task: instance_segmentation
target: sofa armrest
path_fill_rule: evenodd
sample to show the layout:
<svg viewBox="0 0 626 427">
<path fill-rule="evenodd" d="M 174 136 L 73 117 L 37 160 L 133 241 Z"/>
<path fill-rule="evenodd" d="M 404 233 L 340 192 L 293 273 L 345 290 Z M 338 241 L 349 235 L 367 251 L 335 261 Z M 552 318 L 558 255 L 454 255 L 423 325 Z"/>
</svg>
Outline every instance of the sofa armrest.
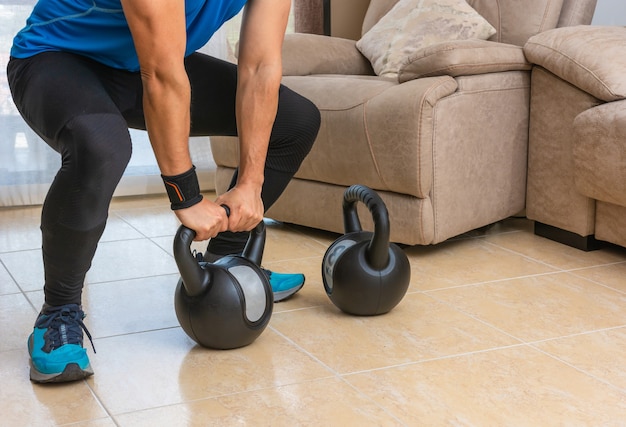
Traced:
<svg viewBox="0 0 626 427">
<path fill-rule="evenodd" d="M 375 75 L 370 63 L 356 47 L 356 40 L 310 34 L 291 33 L 286 35 L 283 44 L 283 75 L 287 76 L 319 74 L 368 75 Z"/>
<path fill-rule="evenodd" d="M 579 192 L 591 198 L 626 207 L 626 169 L 621 159 L 626 158 L 626 99 L 615 102 L 609 102 L 584 111 L 575 118 L 573 126 L 576 137 L 573 142 L 573 154 L 575 169 L 574 181 Z"/>
<path fill-rule="evenodd" d="M 626 31 L 625 27 L 580 26 L 552 29 L 536 35 L 530 38 L 524 47 L 524 51 L 529 61 L 546 69 L 560 78 L 601 100 L 608 102 L 626 98 Z"/>
<path fill-rule="evenodd" d="M 419 78 L 445 75 L 454 76 L 469 75 L 518 70 L 528 70 L 532 67 L 525 58 L 522 47 L 513 45 L 478 39 L 468 39 L 464 40 L 450 41 L 435 44 L 420 50 L 406 59 L 400 70 L 398 77 L 400 83 Z"/>
</svg>

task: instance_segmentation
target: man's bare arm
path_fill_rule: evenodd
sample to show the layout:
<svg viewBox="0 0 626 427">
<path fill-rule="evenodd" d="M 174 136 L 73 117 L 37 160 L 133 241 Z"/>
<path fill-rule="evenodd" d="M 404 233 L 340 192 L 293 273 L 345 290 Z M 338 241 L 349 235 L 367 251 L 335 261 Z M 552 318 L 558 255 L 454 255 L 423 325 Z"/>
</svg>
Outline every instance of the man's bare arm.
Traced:
<svg viewBox="0 0 626 427">
<path fill-rule="evenodd" d="M 268 145 L 278 106 L 278 93 L 282 75 L 282 46 L 291 4 L 290 0 L 250 0 L 245 7 L 239 44 L 238 83 L 236 106 L 240 152 L 239 174 L 236 187 L 217 201 L 232 205 L 233 212 L 229 221 L 229 230 L 247 230 L 252 228 L 262 219 L 263 207 L 260 196 L 263 183 L 264 169 Z"/>
<path fill-rule="evenodd" d="M 122 0 L 122 6 L 131 31 L 139 60 L 144 92 L 144 113 L 149 136 L 161 173 L 167 176 L 178 175 L 191 169 L 192 165 L 189 151 L 190 112 L 191 88 L 184 64 L 186 44 L 185 2 L 181 0 Z M 183 224 L 196 231 L 196 240 L 205 240 L 228 228 L 228 220 L 223 209 L 212 201 L 204 200 L 188 208 L 174 211 Z"/>
</svg>

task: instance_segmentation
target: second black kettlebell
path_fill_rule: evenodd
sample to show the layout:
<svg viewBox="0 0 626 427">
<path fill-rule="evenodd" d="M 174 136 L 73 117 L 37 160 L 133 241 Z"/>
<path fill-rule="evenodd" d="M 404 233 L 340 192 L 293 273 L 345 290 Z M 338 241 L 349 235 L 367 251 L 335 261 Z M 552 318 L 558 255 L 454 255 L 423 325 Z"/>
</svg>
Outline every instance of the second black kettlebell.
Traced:
<svg viewBox="0 0 626 427">
<path fill-rule="evenodd" d="M 174 239 L 174 256 L 181 275 L 175 294 L 175 309 L 178 320 L 184 331 L 199 344 L 205 347 L 217 349 L 231 349 L 249 345 L 263 332 L 270 320 L 273 309 L 273 294 L 269 280 L 260 267 L 265 241 L 265 226 L 262 221 L 250 232 L 250 236 L 242 255 L 226 256 L 213 263 L 199 262 L 190 251 L 190 246 L 195 236 L 195 231 L 181 225 Z"/>
<path fill-rule="evenodd" d="M 325 254 L 322 265 L 322 277 L 326 293 L 334 304 L 344 312 L 356 315 L 377 315 L 387 313 L 401 301 L 406 293 L 410 280 L 410 266 L 406 254 L 395 244 L 389 242 L 390 229 L 387 209 L 383 201 L 377 193 L 369 188 L 361 185 L 350 186 L 344 193 L 343 212 L 345 234 L 330 245 Z M 374 226 L 374 232 L 362 231 L 356 208 L 357 201 L 364 203 L 372 215 Z"/>
</svg>

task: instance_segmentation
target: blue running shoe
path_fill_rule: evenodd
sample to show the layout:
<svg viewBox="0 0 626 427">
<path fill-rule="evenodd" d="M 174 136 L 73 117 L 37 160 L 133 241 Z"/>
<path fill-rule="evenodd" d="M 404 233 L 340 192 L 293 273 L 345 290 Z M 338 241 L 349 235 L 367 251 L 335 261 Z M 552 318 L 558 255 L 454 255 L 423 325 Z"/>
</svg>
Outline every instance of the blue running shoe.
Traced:
<svg viewBox="0 0 626 427">
<path fill-rule="evenodd" d="M 300 290 L 304 286 L 305 278 L 304 274 L 297 274 L 277 273 L 263 268 L 264 273 L 268 276 L 270 284 L 272 288 L 274 297 L 274 302 L 280 302 L 292 296 Z"/>
<path fill-rule="evenodd" d="M 46 306 L 36 320 L 33 332 L 28 339 L 28 347 L 31 360 L 30 379 L 34 382 L 40 383 L 73 381 L 85 378 L 93 374 L 86 351 L 83 347 L 83 332 L 84 330 L 93 346 L 93 341 L 83 322 L 85 315 L 80 306 L 75 304 L 54 307 Z"/>
</svg>

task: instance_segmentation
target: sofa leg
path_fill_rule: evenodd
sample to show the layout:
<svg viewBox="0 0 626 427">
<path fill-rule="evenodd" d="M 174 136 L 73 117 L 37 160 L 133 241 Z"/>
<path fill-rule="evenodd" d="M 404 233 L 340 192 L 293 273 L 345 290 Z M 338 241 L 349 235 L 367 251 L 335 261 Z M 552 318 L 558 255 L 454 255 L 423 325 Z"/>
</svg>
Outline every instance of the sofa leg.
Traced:
<svg viewBox="0 0 626 427">
<path fill-rule="evenodd" d="M 535 222 L 534 229 L 534 233 L 539 236 L 585 251 L 592 251 L 597 250 L 603 247 L 605 243 L 595 239 L 594 235 L 582 236 L 575 233 L 552 226 L 538 222 Z"/>
</svg>

